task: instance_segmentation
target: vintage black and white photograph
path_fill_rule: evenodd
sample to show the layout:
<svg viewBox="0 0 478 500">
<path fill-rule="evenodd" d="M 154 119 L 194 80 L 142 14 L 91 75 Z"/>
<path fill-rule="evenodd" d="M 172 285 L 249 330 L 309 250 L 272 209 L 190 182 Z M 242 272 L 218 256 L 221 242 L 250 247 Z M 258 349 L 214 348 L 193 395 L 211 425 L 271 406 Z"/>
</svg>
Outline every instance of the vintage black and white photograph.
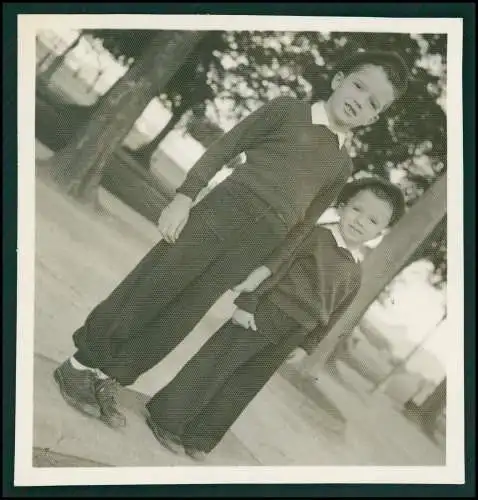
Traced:
<svg viewBox="0 0 478 500">
<path fill-rule="evenodd" d="M 19 224 L 17 384 L 15 461 L 17 484 L 158 484 L 192 482 L 460 482 L 464 479 L 462 269 L 461 20 L 455 19 L 278 18 L 271 16 L 19 15 Z"/>
</svg>

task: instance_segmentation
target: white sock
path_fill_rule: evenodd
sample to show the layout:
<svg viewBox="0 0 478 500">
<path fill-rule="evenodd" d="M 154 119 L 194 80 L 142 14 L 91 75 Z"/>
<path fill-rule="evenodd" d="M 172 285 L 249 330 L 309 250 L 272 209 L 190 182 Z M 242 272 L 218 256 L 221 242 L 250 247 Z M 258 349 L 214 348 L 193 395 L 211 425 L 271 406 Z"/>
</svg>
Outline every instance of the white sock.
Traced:
<svg viewBox="0 0 478 500">
<path fill-rule="evenodd" d="M 70 357 L 70 362 L 73 367 L 74 368 L 78 370 L 86 370 L 95 371 L 95 369 L 90 367 L 88 367 L 82 364 L 74 358 L 74 356 Z"/>
<path fill-rule="evenodd" d="M 96 369 L 95 371 L 97 375 L 100 379 L 106 379 L 110 378 L 110 377 L 101 371 L 102 370 Z"/>
<path fill-rule="evenodd" d="M 98 377 L 99 378 L 103 380 L 106 379 L 111 378 L 100 370 L 89 367 L 88 367 L 82 364 L 73 356 L 70 358 L 70 362 L 75 369 L 80 370 L 89 370 L 95 372 Z"/>
</svg>

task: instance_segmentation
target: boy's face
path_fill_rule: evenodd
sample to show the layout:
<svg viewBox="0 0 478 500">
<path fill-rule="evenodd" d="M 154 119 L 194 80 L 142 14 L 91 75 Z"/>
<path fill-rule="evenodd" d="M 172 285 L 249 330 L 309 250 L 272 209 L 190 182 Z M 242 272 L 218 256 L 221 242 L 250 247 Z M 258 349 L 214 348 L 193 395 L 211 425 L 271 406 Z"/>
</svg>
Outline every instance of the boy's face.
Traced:
<svg viewBox="0 0 478 500">
<path fill-rule="evenodd" d="M 380 113 L 386 109 L 394 100 L 394 89 L 382 67 L 371 65 L 367 65 L 345 76 L 341 73 L 336 74 L 332 82 L 333 93 L 328 101 L 329 118 L 338 126 L 349 129 L 374 123 L 379 117 Z"/>
<path fill-rule="evenodd" d="M 338 209 L 340 217 L 339 227 L 345 242 L 351 246 L 358 246 L 379 236 L 383 230 L 387 227 L 391 219 L 394 210 L 389 202 L 378 197 L 370 190 L 364 190 L 359 192 L 344 205 Z"/>
</svg>

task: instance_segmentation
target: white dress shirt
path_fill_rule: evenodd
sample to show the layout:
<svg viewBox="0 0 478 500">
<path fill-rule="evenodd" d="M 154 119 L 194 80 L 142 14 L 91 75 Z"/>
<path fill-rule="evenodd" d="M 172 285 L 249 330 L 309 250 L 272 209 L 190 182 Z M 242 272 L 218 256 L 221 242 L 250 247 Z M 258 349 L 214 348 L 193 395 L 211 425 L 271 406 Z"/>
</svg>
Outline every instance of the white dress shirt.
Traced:
<svg viewBox="0 0 478 500">
<path fill-rule="evenodd" d="M 339 148 L 342 148 L 346 138 L 346 134 L 342 132 L 338 132 L 330 128 L 330 122 L 326 112 L 324 102 L 320 101 L 315 103 L 311 107 L 312 119 L 312 123 L 318 125 L 323 125 L 325 126 L 338 137 L 339 144 Z"/>
</svg>

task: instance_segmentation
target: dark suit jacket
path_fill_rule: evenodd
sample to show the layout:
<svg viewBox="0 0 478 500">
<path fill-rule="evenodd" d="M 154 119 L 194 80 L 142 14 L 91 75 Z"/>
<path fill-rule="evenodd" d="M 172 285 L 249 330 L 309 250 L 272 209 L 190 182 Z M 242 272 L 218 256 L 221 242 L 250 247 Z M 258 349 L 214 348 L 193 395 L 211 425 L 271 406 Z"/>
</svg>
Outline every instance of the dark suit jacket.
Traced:
<svg viewBox="0 0 478 500">
<path fill-rule="evenodd" d="M 288 240 L 287 244 L 277 250 L 265 263 L 274 273 L 267 279 L 252 293 L 243 293 L 236 299 L 235 304 L 242 309 L 250 312 L 255 313 L 260 301 L 274 294 L 275 288 L 286 276 L 295 260 L 303 255 L 304 247 L 309 247 L 316 238 L 320 246 L 320 241 L 324 241 L 323 245 L 315 251 L 324 253 L 324 261 L 322 265 L 329 267 L 337 273 L 336 281 L 341 285 L 331 291 L 329 300 L 324 301 L 327 305 L 328 310 L 318 315 L 314 328 L 304 327 L 304 340 L 301 346 L 309 353 L 313 352 L 320 341 L 324 338 L 331 327 L 341 316 L 355 297 L 360 286 L 361 276 L 361 267 L 359 263 L 355 263 L 349 253 L 345 250 L 338 248 L 332 235 L 328 229 L 318 227 L 314 227 L 307 232 L 301 229 L 301 233 Z M 305 286 L 303 292 L 300 287 L 294 292 L 301 293 L 308 293 Z M 329 273 L 328 280 L 335 280 L 334 276 Z M 291 302 L 295 302 L 293 296 Z"/>
</svg>

